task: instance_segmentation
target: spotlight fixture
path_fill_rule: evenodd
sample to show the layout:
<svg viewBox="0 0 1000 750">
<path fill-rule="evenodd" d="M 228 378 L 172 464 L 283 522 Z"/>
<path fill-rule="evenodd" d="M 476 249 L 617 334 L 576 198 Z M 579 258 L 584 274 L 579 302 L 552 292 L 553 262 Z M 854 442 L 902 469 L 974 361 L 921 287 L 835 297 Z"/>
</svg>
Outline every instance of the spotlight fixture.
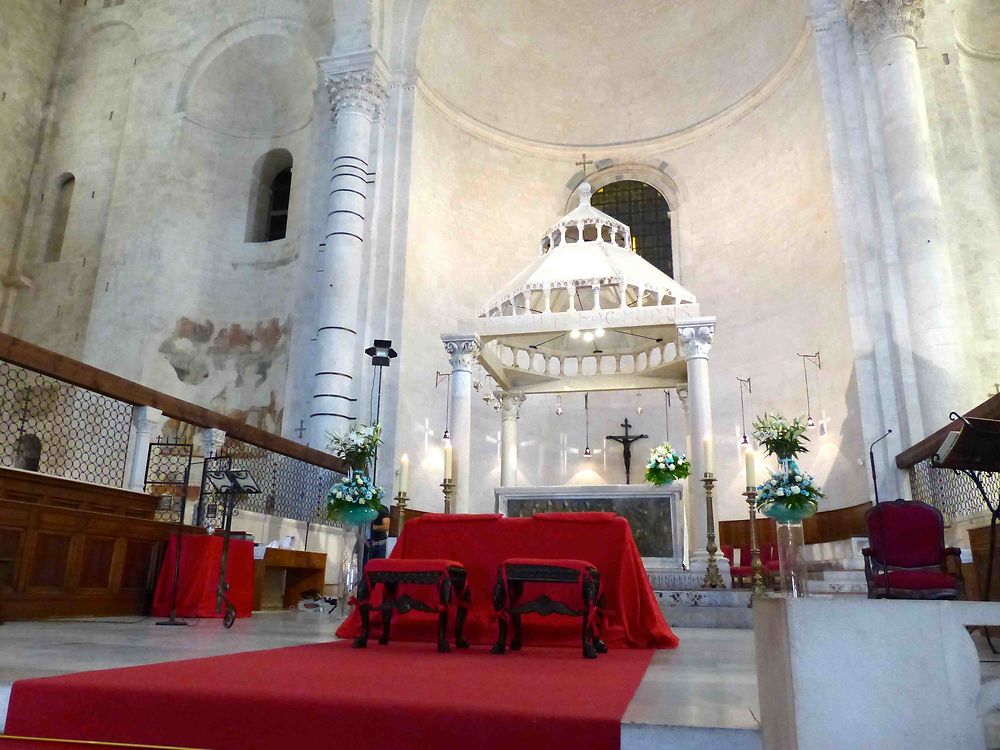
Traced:
<svg viewBox="0 0 1000 750">
<path fill-rule="evenodd" d="M 606 331 L 602 328 L 598 328 L 594 330 L 594 336 L 598 338 L 603 337 Z"/>
<path fill-rule="evenodd" d="M 641 398 L 641 392 L 636 392 L 636 415 L 641 416 L 643 412 L 643 408 Z"/>
<path fill-rule="evenodd" d="M 589 444 L 589 393 L 585 393 L 585 413 L 586 435 L 586 445 L 584 453 L 584 457 L 590 457 L 592 454 Z"/>
<path fill-rule="evenodd" d="M 557 395 L 556 400 L 555 414 L 560 417 L 563 413 L 563 409 L 561 401 L 561 396 Z"/>
<path fill-rule="evenodd" d="M 570 337 L 573 339 L 579 339 L 581 336 L 581 332 L 577 329 L 573 329 L 570 333 Z"/>
<path fill-rule="evenodd" d="M 368 347 L 365 352 L 371 359 L 371 363 L 375 371 L 373 379 L 373 386 L 377 380 L 377 399 L 373 409 L 369 408 L 373 412 L 371 420 L 372 424 L 378 424 L 380 420 L 380 411 L 383 370 L 389 366 L 391 359 L 396 358 L 399 354 L 392 348 L 390 340 L 375 339 L 372 346 Z M 377 444 L 372 459 L 372 477 L 376 476 L 378 461 L 378 447 Z"/>
<path fill-rule="evenodd" d="M 595 334 L 589 331 L 585 333 L 584 332 L 583 337 L 584 341 L 589 342 L 594 342 Z"/>
<path fill-rule="evenodd" d="M 818 351 L 814 354 L 798 354 L 802 361 L 807 403 L 807 416 L 806 427 L 809 429 L 815 428 L 816 423 L 811 414 L 811 404 L 808 374 L 806 364 L 808 360 L 816 366 L 818 371 L 821 369 L 821 363 L 820 352 Z"/>
</svg>

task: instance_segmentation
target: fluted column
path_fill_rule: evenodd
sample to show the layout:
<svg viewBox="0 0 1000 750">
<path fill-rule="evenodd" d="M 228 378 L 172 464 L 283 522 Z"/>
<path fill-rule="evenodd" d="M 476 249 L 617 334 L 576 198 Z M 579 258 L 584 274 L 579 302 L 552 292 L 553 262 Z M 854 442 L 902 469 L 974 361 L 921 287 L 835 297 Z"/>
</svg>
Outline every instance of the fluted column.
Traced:
<svg viewBox="0 0 1000 750">
<path fill-rule="evenodd" d="M 381 116 L 387 97 L 385 81 L 376 69 L 338 71 L 335 61 L 324 61 L 322 65 L 330 95 L 334 123 L 333 154 L 324 246 L 319 247 L 318 270 L 317 324 L 310 417 L 307 434 L 310 446 L 325 449 L 329 434 L 344 433 L 357 418 L 357 390 L 354 382 L 359 354 L 364 347 L 357 334 L 368 204 L 369 185 L 375 181 L 371 148 L 373 126 Z"/>
<path fill-rule="evenodd" d="M 454 513 L 469 513 L 469 491 L 471 443 L 472 369 L 476 362 L 480 351 L 480 343 L 477 335 L 443 335 L 442 340 L 450 359 L 452 370 L 450 380 L 450 436 L 452 447 L 452 467 L 455 490 L 453 505 Z"/>
<path fill-rule="evenodd" d="M 690 438 L 689 458 L 692 468 L 685 500 L 691 567 L 704 569 L 707 563 L 707 517 L 704 487 L 701 481 L 706 469 L 705 439 L 712 436 L 712 420 L 708 362 L 715 328 L 714 319 L 691 320 L 689 324 L 678 325 L 678 350 L 686 361 L 688 378 L 686 403 L 688 415 L 688 434 Z"/>
<path fill-rule="evenodd" d="M 135 434 L 135 438 L 130 461 L 128 489 L 137 492 L 145 492 L 145 483 L 146 465 L 150 446 L 153 437 L 157 434 L 163 423 L 164 419 L 162 411 L 148 406 L 138 406 L 133 409 L 132 424 Z"/>
<path fill-rule="evenodd" d="M 919 397 L 924 426 L 944 423 L 950 410 L 964 411 L 966 394 L 961 374 L 968 363 L 964 356 L 963 326 L 957 314 L 956 288 L 945 234 L 939 185 L 932 153 L 923 84 L 915 42 L 924 16 L 924 0 L 854 0 L 848 16 L 860 52 L 869 53 L 878 91 L 887 180 L 892 203 Z"/>
<path fill-rule="evenodd" d="M 504 487 L 517 485 L 518 444 L 517 427 L 521 405 L 525 402 L 524 394 L 502 391 L 496 393 L 500 405 L 501 425 L 501 452 L 500 485 Z"/>
</svg>

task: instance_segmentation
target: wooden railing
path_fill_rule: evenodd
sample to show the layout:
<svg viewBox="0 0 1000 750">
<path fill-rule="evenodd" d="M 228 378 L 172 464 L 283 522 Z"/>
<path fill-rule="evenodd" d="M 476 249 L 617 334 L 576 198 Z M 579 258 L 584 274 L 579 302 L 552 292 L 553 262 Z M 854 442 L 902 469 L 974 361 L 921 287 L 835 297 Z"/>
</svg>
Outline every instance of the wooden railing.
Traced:
<svg viewBox="0 0 1000 750">
<path fill-rule="evenodd" d="M 817 513 L 803 522 L 804 540 L 806 544 L 822 543 L 857 537 L 866 537 L 865 513 L 873 506 L 870 501 L 853 506 Z M 719 526 L 720 544 L 736 547 L 750 546 L 750 524 L 748 520 L 720 521 Z M 757 518 L 757 532 L 759 544 L 771 545 L 776 543 L 776 529 L 774 520 L 766 518 Z"/>
<path fill-rule="evenodd" d="M 332 455 L 249 425 L 236 419 L 169 395 L 6 334 L 0 333 L 0 358 L 16 365 L 136 406 L 148 406 L 160 410 L 168 417 L 202 428 L 214 428 L 222 430 L 230 437 L 255 446 L 345 474 L 349 468 L 345 462 Z"/>
</svg>

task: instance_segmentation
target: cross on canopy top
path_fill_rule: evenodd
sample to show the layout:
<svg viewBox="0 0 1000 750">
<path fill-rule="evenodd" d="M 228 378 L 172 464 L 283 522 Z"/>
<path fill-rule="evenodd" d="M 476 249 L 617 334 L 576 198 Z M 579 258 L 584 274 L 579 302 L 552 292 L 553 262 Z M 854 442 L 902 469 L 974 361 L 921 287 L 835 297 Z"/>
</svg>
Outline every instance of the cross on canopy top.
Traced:
<svg viewBox="0 0 1000 750">
<path fill-rule="evenodd" d="M 587 165 L 596 163 L 592 160 L 588 160 L 585 151 L 582 155 L 582 160 L 574 163 L 577 166 L 582 166 L 583 170 L 583 176 L 586 177 L 587 173 Z"/>
</svg>

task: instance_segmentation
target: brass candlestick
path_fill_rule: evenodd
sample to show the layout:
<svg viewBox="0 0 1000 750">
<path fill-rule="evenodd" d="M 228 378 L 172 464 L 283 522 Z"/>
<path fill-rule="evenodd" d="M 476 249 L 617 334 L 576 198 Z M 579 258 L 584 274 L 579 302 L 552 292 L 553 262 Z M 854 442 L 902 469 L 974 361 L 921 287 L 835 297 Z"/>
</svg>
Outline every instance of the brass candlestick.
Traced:
<svg viewBox="0 0 1000 750">
<path fill-rule="evenodd" d="M 702 586 L 704 588 L 725 588 L 725 582 L 719 570 L 715 555 L 718 550 L 714 525 L 713 488 L 716 481 L 713 473 L 705 472 L 702 481 L 705 489 L 707 524 L 707 542 L 706 549 L 709 555 L 706 572 Z"/>
<path fill-rule="evenodd" d="M 756 529 L 756 501 L 757 493 L 755 487 L 747 486 L 743 494 L 746 498 L 749 510 L 750 526 L 751 548 L 752 586 L 752 597 L 765 595 L 765 583 Z"/>
<path fill-rule="evenodd" d="M 398 520 L 396 534 L 397 538 L 402 535 L 405 524 L 405 518 L 407 499 L 406 491 L 400 491 L 394 499 L 398 510 Z"/>
<path fill-rule="evenodd" d="M 456 489 L 454 480 L 449 478 L 445 478 L 440 486 L 442 487 L 444 498 L 444 510 L 445 514 L 452 514 L 453 510 L 452 506 Z"/>
</svg>

